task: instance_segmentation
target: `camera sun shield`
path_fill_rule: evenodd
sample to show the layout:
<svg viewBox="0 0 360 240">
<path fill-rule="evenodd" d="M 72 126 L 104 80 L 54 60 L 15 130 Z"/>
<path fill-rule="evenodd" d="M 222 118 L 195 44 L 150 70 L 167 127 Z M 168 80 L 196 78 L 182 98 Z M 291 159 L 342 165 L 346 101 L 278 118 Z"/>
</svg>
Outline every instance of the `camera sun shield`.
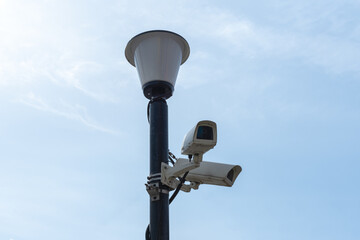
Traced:
<svg viewBox="0 0 360 240">
<path fill-rule="evenodd" d="M 185 155 L 202 155 L 211 149 L 216 145 L 217 141 L 217 130 L 216 123 L 208 120 L 204 120 L 197 123 L 197 125 L 188 132 L 185 137 L 183 143 L 181 151 Z"/>
</svg>

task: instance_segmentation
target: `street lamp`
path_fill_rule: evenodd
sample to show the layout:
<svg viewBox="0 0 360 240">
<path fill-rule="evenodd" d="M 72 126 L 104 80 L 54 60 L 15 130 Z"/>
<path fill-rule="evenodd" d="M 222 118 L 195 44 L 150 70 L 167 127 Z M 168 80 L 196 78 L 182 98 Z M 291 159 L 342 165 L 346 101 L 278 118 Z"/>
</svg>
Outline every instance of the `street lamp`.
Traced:
<svg viewBox="0 0 360 240">
<path fill-rule="evenodd" d="M 161 163 L 168 163 L 168 113 L 166 99 L 172 96 L 178 72 L 180 65 L 186 61 L 190 53 L 190 49 L 186 40 L 178 34 L 168 31 L 156 30 L 142 33 L 132 38 L 127 45 L 125 51 L 125 55 L 130 64 L 136 67 L 145 97 L 149 99 L 148 117 L 150 125 L 150 174 L 148 178 L 147 190 L 150 196 L 150 223 L 149 227 L 151 240 L 169 240 L 169 187 L 165 185 L 161 182 Z"/>
<path fill-rule="evenodd" d="M 190 51 L 189 45 L 185 39 L 176 33 L 160 30 L 150 31 L 139 34 L 130 40 L 125 50 L 125 54 L 127 59 L 131 65 L 135 66 L 138 72 L 142 87 L 146 98 L 151 99 L 161 97 L 166 99 L 172 96 L 178 72 L 180 65 L 186 61 L 189 55 Z"/>
</svg>

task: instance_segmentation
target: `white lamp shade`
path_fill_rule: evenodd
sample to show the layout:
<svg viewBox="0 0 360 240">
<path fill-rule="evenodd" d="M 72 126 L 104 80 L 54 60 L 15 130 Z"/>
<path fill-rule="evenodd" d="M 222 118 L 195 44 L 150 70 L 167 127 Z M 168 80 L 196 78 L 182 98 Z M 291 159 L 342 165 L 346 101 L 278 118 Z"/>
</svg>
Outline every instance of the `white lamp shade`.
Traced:
<svg viewBox="0 0 360 240">
<path fill-rule="evenodd" d="M 125 54 L 127 59 L 132 65 L 136 67 L 143 89 L 152 84 L 153 83 L 159 83 L 167 85 L 171 88 L 171 93 L 172 93 L 176 80 L 180 65 L 186 61 L 190 52 L 189 46 L 185 39 L 176 33 L 165 31 L 151 31 L 139 34 L 130 40 L 125 50 Z"/>
</svg>

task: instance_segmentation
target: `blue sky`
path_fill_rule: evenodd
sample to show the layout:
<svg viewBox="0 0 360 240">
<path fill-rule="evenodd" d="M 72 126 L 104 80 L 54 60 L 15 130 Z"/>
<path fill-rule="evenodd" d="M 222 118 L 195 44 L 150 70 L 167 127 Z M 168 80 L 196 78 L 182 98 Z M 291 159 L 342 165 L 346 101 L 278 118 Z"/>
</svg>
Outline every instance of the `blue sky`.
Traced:
<svg viewBox="0 0 360 240">
<path fill-rule="evenodd" d="M 161 29 L 173 31 L 187 39 L 191 49 L 190 58 L 180 69 L 173 97 L 169 99 L 169 147 L 179 158 L 182 139 L 186 132 L 200 120 L 208 119 L 216 122 L 218 127 L 218 145 L 203 158 L 210 161 L 240 164 L 243 170 L 233 187 L 200 186 L 199 190 L 180 194 L 170 207 L 171 239 L 243 239 L 250 240 L 327 239 L 358 239 L 360 215 L 359 169 L 360 151 L 360 5 L 359 1 L 170 1 L 133 1 L 0 0 L 0 239 L 8 240 L 85 239 L 143 239 L 148 219 L 148 196 L 144 186 L 148 172 L 148 125 L 146 117 L 147 100 L 143 96 L 136 70 L 125 60 L 124 51 L 127 42 L 135 35 L 146 30 Z"/>
</svg>

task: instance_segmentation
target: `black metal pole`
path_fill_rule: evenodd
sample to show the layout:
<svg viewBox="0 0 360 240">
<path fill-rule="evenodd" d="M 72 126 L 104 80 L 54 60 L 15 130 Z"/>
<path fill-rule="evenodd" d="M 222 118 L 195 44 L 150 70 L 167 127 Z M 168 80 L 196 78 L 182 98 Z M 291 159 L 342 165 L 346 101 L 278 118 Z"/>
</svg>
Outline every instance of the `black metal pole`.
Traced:
<svg viewBox="0 0 360 240">
<path fill-rule="evenodd" d="M 168 163 L 168 112 L 166 100 L 162 98 L 151 100 L 149 107 L 150 137 L 150 176 L 149 178 L 152 184 L 158 184 L 159 188 L 159 197 L 156 199 L 150 197 L 150 228 L 151 240 L 169 240 L 169 198 L 168 187 L 161 184 L 161 162 Z"/>
</svg>

